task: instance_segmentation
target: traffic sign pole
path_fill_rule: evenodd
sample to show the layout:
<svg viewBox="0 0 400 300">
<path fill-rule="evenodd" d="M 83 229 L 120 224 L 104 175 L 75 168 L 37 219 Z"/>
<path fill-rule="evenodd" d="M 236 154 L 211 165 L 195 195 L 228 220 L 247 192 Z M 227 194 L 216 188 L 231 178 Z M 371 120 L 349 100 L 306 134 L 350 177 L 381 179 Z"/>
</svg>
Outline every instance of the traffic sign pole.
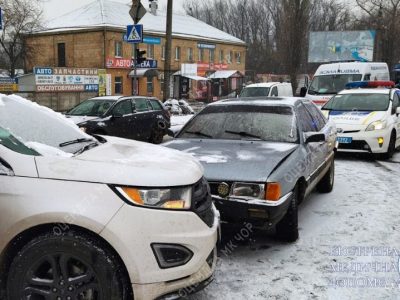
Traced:
<svg viewBox="0 0 400 300">
<path fill-rule="evenodd" d="M 146 11 L 140 1 L 141 0 L 132 0 L 132 4 L 131 9 L 129 13 L 133 20 L 135 25 L 139 22 L 140 18 L 144 15 Z M 134 61 L 133 72 L 134 76 L 133 85 L 133 95 L 136 96 L 138 95 L 138 89 L 137 70 L 136 62 L 137 60 L 137 53 L 136 48 L 137 50 L 137 45 L 138 44 L 134 43 Z M 129 34 L 127 31 L 127 38 Z M 143 39 L 143 35 L 142 33 L 142 37 Z"/>
</svg>

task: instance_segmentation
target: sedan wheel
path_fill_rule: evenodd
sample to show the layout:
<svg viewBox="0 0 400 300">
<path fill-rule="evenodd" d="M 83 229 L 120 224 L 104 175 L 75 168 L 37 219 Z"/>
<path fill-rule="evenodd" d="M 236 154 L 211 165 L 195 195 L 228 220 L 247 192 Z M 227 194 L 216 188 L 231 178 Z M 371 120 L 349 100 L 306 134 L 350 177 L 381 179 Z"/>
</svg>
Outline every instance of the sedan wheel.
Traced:
<svg viewBox="0 0 400 300">
<path fill-rule="evenodd" d="M 328 171 L 327 172 L 317 185 L 317 190 L 321 193 L 330 193 L 333 189 L 334 183 L 335 169 L 335 165 L 333 160 Z"/>
<path fill-rule="evenodd" d="M 10 268 L 7 289 L 9 299 L 26 299 L 45 300 L 49 299 L 76 300 L 128 299 L 131 294 L 129 282 L 124 270 L 113 253 L 88 236 L 76 233 L 72 234 L 63 234 L 59 236 L 51 234 L 42 235 L 29 242 L 16 256 Z"/>
<path fill-rule="evenodd" d="M 293 196 L 291 202 L 285 215 L 280 222 L 276 225 L 276 234 L 279 239 L 289 242 L 293 242 L 297 240 L 299 236 L 298 229 L 298 214 L 299 192 L 299 186 L 297 185 L 293 191 Z"/>
</svg>

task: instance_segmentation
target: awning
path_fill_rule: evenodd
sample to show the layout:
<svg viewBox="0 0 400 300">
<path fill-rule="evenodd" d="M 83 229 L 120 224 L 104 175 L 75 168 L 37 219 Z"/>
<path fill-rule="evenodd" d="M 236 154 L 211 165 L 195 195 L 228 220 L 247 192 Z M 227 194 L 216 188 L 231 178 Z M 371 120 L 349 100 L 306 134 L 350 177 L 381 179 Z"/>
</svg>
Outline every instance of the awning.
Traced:
<svg viewBox="0 0 400 300">
<path fill-rule="evenodd" d="M 136 72 L 136 76 L 134 75 L 134 71 L 133 70 L 129 73 L 129 77 L 148 77 L 154 77 L 159 75 L 159 73 L 157 69 L 137 69 Z"/>
<path fill-rule="evenodd" d="M 180 76 L 188 78 L 193 80 L 200 81 L 206 81 L 210 80 L 208 78 L 195 75 L 191 75 L 183 74 L 182 76 L 181 71 L 178 71 L 172 74 L 175 76 Z"/>
<path fill-rule="evenodd" d="M 243 76 L 239 71 L 235 70 L 219 70 L 214 73 L 208 76 L 209 79 L 224 79 L 229 78 L 236 74 L 236 73 L 239 75 L 235 77 L 243 77 Z"/>
</svg>

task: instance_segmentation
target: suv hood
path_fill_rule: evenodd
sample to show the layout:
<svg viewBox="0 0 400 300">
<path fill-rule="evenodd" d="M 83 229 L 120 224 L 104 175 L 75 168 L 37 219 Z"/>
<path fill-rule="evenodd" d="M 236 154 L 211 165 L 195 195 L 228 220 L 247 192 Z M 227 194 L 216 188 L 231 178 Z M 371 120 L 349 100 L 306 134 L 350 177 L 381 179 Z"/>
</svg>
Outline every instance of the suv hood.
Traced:
<svg viewBox="0 0 400 300">
<path fill-rule="evenodd" d="M 177 149 L 193 155 L 203 166 L 205 170 L 205 177 L 210 181 L 233 181 L 256 182 L 265 182 L 273 171 L 280 163 L 299 146 L 298 144 L 257 141 L 245 141 L 215 140 L 207 139 L 203 140 L 189 139 L 177 139 L 163 144 L 167 147 Z"/>
<path fill-rule="evenodd" d="M 190 155 L 160 146 L 129 140 L 106 136 L 108 142 L 100 145 L 79 155 L 69 158 L 51 157 L 39 156 L 35 158 L 39 177 L 52 179 L 78 181 L 145 187 L 165 187 L 190 185 L 200 180 L 203 174 L 203 170 L 200 164 Z"/>
</svg>

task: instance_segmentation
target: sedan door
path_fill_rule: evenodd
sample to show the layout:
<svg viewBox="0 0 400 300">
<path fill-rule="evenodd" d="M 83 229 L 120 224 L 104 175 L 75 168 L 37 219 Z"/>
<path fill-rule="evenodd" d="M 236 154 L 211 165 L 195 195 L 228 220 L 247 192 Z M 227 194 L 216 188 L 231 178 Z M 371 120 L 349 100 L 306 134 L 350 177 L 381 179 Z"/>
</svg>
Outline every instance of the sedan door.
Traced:
<svg viewBox="0 0 400 300">
<path fill-rule="evenodd" d="M 307 180 L 310 185 L 310 190 L 314 187 L 317 182 L 318 177 L 325 160 L 327 148 L 326 142 L 314 142 L 306 143 L 304 138 L 303 145 L 307 153 L 306 160 L 305 158 L 304 166 L 307 176 Z M 302 103 L 299 103 L 296 107 L 301 133 L 303 135 L 318 133 L 319 131 L 316 125 L 317 122 Z"/>
</svg>

